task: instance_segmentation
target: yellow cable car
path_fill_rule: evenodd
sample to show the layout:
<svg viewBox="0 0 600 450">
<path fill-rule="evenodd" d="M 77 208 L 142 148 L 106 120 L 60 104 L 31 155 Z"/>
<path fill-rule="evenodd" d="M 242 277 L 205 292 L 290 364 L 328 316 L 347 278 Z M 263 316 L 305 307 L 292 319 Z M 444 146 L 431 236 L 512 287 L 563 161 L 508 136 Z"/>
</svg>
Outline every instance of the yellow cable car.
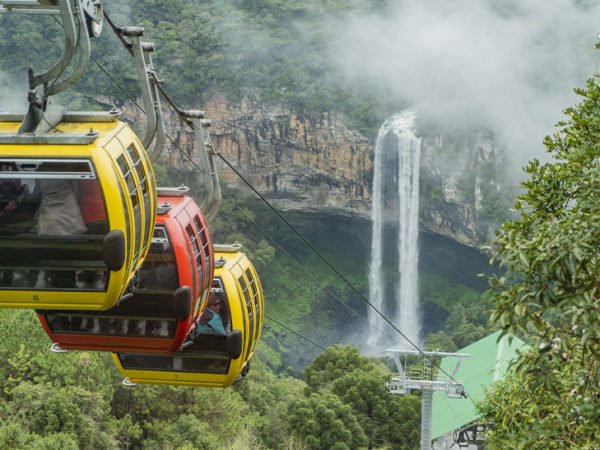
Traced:
<svg viewBox="0 0 600 450">
<path fill-rule="evenodd" d="M 128 125 L 118 120 L 119 113 L 113 111 L 106 113 L 65 113 L 49 133 L 18 133 L 24 115 L 0 114 L 0 307 L 14 307 L 44 309 L 106 310 L 114 305 L 143 261 L 151 243 L 156 215 L 156 189 L 153 171 L 145 149 Z"/>
<path fill-rule="evenodd" d="M 199 320 L 194 338 L 178 352 L 170 355 L 127 353 L 113 353 L 113 358 L 117 366 L 125 377 L 124 384 L 129 385 L 140 383 L 219 387 L 226 387 L 244 378 L 249 369 L 249 363 L 261 334 L 264 314 L 264 299 L 261 284 L 254 267 L 246 255 L 239 251 L 240 246 L 236 244 L 231 246 L 215 245 L 215 272 L 211 297 L 205 310 Z M 211 324 L 215 319 L 215 312 L 208 309 L 212 303 L 223 305 L 216 314 L 223 326 L 223 331 L 204 332 L 204 318 L 209 311 Z"/>
</svg>

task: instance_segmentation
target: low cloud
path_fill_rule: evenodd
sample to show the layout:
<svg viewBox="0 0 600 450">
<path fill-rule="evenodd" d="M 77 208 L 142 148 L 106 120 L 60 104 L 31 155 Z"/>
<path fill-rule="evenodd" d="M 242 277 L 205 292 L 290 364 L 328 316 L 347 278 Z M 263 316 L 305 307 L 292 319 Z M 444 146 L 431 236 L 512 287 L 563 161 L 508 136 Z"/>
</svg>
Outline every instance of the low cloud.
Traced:
<svg viewBox="0 0 600 450">
<path fill-rule="evenodd" d="M 572 88 L 581 86 L 596 72 L 597 55 L 594 45 L 598 41 L 600 5 L 569 0 L 538 1 L 426 0 L 403 2 L 384 14 L 350 15 L 332 21 L 334 39 L 330 43 L 331 60 L 337 69 L 350 80 L 360 79 L 383 86 L 399 98 L 411 103 L 416 107 L 424 106 L 442 118 L 471 118 L 493 130 L 520 163 L 541 154 L 543 136 L 555 132 L 554 124 L 563 118 L 562 110 L 577 100 Z"/>
<path fill-rule="evenodd" d="M 19 79 L 4 73 L 0 72 L 0 111 L 7 112 L 25 112 L 27 108 L 27 83 L 26 79 Z"/>
</svg>

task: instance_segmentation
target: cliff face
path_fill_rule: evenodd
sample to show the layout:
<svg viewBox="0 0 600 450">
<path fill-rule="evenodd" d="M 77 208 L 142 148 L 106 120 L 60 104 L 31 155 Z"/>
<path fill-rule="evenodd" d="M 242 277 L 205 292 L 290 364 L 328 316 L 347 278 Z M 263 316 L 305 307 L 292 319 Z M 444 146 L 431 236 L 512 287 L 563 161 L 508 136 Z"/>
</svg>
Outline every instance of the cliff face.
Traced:
<svg viewBox="0 0 600 450">
<path fill-rule="evenodd" d="M 423 136 L 421 166 L 421 197 L 421 222 L 423 227 L 431 232 L 449 237 L 456 241 L 471 246 L 475 246 L 485 242 L 493 231 L 507 215 L 510 202 L 510 193 L 501 182 L 505 168 L 505 149 L 496 145 L 491 134 L 484 132 L 473 132 L 462 134 Z"/>
<path fill-rule="evenodd" d="M 355 130 L 348 129 L 332 114 L 324 115 L 317 121 L 286 111 L 265 110 L 259 103 L 247 100 L 235 106 L 217 98 L 205 105 L 205 116 L 213 121 L 210 130 L 213 146 L 263 195 L 282 211 L 294 209 L 313 213 L 370 219 L 373 144 Z M 494 145 L 493 137 L 484 133 L 444 135 L 439 133 L 431 136 L 423 135 L 421 170 L 421 228 L 450 238 L 466 245 L 475 246 L 485 241 L 491 229 L 488 210 L 502 187 L 495 181 L 502 159 L 502 151 Z M 165 117 L 166 132 L 176 145 L 190 155 L 197 151 L 193 133 L 174 115 Z M 236 187 L 245 187 L 244 182 L 218 158 L 216 158 L 221 183 Z M 173 164 L 188 164 L 167 138 L 166 154 Z M 129 109 L 126 115 L 131 116 L 136 111 Z"/>
<path fill-rule="evenodd" d="M 297 209 L 313 213 L 368 217 L 370 208 L 369 186 L 371 175 L 371 157 L 372 147 L 366 138 L 355 131 L 343 127 L 333 115 L 325 115 L 316 121 L 289 112 L 263 110 L 259 104 L 247 100 L 240 105 L 231 105 L 217 99 L 205 105 L 205 116 L 211 119 L 210 135 L 213 146 L 230 163 L 263 195 L 281 210 Z M 218 158 L 215 158 L 221 182 L 234 187 L 242 187 L 246 184 Z M 190 149 L 193 144 L 193 133 L 167 126 L 181 148 Z M 165 122 L 177 124 L 172 118 Z"/>
</svg>

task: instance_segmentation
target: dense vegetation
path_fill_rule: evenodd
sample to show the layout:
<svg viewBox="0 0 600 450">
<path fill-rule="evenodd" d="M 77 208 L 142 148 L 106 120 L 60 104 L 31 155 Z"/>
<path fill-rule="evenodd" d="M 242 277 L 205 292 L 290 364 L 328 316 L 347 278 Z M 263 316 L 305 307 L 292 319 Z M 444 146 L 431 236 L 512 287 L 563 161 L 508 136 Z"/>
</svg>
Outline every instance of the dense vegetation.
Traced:
<svg viewBox="0 0 600 450">
<path fill-rule="evenodd" d="M 547 137 L 544 143 L 552 158 L 550 162 L 531 161 L 525 169 L 530 178 L 522 184 L 526 191 L 518 199 L 516 207 L 520 214 L 518 218 L 507 221 L 497 233 L 490 248 L 493 258 L 508 273 L 490 279 L 490 294 L 495 308 L 492 318 L 507 333 L 525 338 L 533 349 L 521 357 L 509 377 L 491 392 L 482 407 L 485 417 L 496 424 L 488 440 L 494 448 L 504 448 L 517 443 L 524 448 L 595 448 L 600 440 L 600 331 L 597 325 L 600 319 L 598 304 L 600 269 L 600 260 L 597 249 L 600 226 L 598 207 L 600 200 L 600 174 L 598 169 L 600 125 L 600 86 L 597 78 L 588 81 L 587 87 L 575 90 L 582 98 L 581 103 L 565 110 L 568 119 L 561 123 L 562 130 L 551 137 Z"/>
<path fill-rule="evenodd" d="M 247 380 L 229 389 L 195 388 L 143 385 L 132 388 L 122 386 L 120 375 L 108 353 L 73 351 L 62 355 L 49 352 L 50 342 L 33 312 L 26 310 L 0 310 L 0 317 L 0 449 L 102 449 L 125 448 L 158 449 L 247 449 L 270 448 L 301 449 L 307 448 L 338 449 L 388 445 L 394 448 L 416 448 L 418 442 L 419 400 L 412 396 L 390 396 L 382 385 L 389 373 L 381 361 L 361 357 L 357 349 L 350 347 L 331 347 L 306 368 L 306 382 L 294 378 L 274 375 L 257 359 Z"/>
</svg>

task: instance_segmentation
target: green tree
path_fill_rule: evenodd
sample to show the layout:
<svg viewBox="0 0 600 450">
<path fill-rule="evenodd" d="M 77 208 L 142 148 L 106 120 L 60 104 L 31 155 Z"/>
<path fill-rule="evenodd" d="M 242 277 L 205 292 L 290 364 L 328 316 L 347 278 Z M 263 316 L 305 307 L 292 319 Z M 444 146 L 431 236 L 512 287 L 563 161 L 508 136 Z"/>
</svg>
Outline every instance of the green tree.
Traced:
<svg viewBox="0 0 600 450">
<path fill-rule="evenodd" d="M 542 450 L 554 448 L 595 448 L 600 439 L 600 400 L 595 396 L 580 398 L 573 388 L 581 380 L 581 373 L 573 370 L 559 359 L 554 359 L 550 366 L 557 376 L 558 381 L 553 390 L 549 390 L 539 383 L 535 375 L 528 373 L 521 373 L 513 369 L 508 372 L 503 380 L 494 385 L 478 405 L 482 415 L 482 420 L 494 422 L 494 426 L 487 436 L 485 442 L 486 448 L 494 449 L 515 448 L 537 449 Z M 537 349 L 534 349 L 530 354 L 534 360 Z M 581 365 L 581 353 L 575 357 Z"/>
<path fill-rule="evenodd" d="M 99 393 L 92 393 L 79 386 L 55 387 L 48 384 L 37 384 L 30 382 L 22 382 L 14 389 L 12 399 L 6 412 L 7 416 L 28 425 L 28 431 L 41 436 L 49 436 L 53 434 L 66 433 L 77 439 L 79 448 L 100 448 L 99 442 L 104 442 L 106 448 L 114 447 L 117 443 L 112 437 L 112 422 L 110 416 L 110 406 Z"/>
<path fill-rule="evenodd" d="M 457 348 L 456 345 L 450 336 L 448 336 L 443 330 L 438 332 L 429 334 L 425 342 L 425 350 L 430 351 L 456 352 Z"/>
<path fill-rule="evenodd" d="M 305 377 L 310 388 L 307 393 L 316 392 L 321 394 L 332 393 L 336 395 L 347 405 L 351 407 L 352 413 L 357 419 L 367 438 L 369 449 L 390 445 L 394 448 L 414 448 L 418 446 L 419 436 L 420 398 L 413 396 L 394 396 L 385 389 L 385 382 L 391 373 L 381 361 L 361 356 L 359 350 L 353 347 L 335 345 L 316 357 L 310 365 L 305 368 Z"/>
<path fill-rule="evenodd" d="M 495 308 L 491 319 L 507 333 L 524 335 L 535 350 L 520 359 L 517 368 L 518 377 L 508 390 L 496 392 L 500 415 L 504 417 L 503 405 L 508 405 L 511 398 L 523 398 L 521 404 L 528 402 L 535 408 L 525 408 L 511 421 L 502 422 L 513 434 L 526 423 L 536 421 L 537 411 L 544 406 L 542 395 L 549 393 L 562 402 L 556 402 L 551 420 L 537 422 L 536 431 L 553 437 L 556 426 L 561 434 L 566 426 L 574 434 L 569 442 L 577 442 L 585 446 L 588 426 L 595 427 L 589 416 L 578 414 L 571 416 L 567 405 L 583 410 L 587 408 L 586 399 L 597 399 L 600 389 L 600 330 L 597 325 L 600 320 L 599 296 L 600 260 L 597 245 L 600 234 L 600 172 L 599 168 L 600 146 L 600 87 L 595 79 L 588 81 L 585 89 L 575 89 L 582 99 L 579 104 L 564 110 L 569 119 L 560 123 L 561 131 L 543 140 L 552 160 L 545 164 L 533 159 L 525 169 L 530 178 L 521 185 L 525 190 L 515 205 L 520 217 L 505 222 L 494 238 L 489 248 L 493 261 L 506 271 L 503 276 L 490 277 L 490 292 Z M 530 389 L 516 390 L 520 385 L 527 385 Z M 571 427 L 570 416 L 575 422 Z"/>
<path fill-rule="evenodd" d="M 369 441 L 369 448 L 377 448 L 391 444 L 393 448 L 402 449 L 418 448 L 420 436 L 420 398 L 410 395 L 402 396 L 390 394 L 385 388 L 385 382 L 389 374 L 385 374 L 368 371 L 354 370 L 354 371 L 336 380 L 333 385 L 332 392 L 339 396 L 344 402 L 351 407 Z"/>
<path fill-rule="evenodd" d="M 23 429 L 23 426 L 16 423 L 8 422 L 10 423 L 5 423 L 0 426 L 0 448 L 5 449 L 24 449 L 30 439 L 29 433 Z"/>
<path fill-rule="evenodd" d="M 205 450 L 211 450 L 219 448 L 218 439 L 212 431 L 209 425 L 191 414 L 185 414 L 180 416 L 172 423 L 166 427 L 164 437 L 160 443 L 162 448 L 181 448 L 187 445 L 191 448 Z"/>
<path fill-rule="evenodd" d="M 288 421 L 287 412 L 290 404 L 303 395 L 303 391 L 306 386 L 303 381 L 289 377 L 280 379 L 267 371 L 264 364 L 259 360 L 255 360 L 248 378 L 242 386 L 246 392 L 242 393 L 248 404 L 251 411 L 255 413 L 256 419 L 251 425 L 261 439 L 262 443 L 270 448 L 276 448 L 287 436 Z"/>
<path fill-rule="evenodd" d="M 315 357 L 311 364 L 304 369 L 304 373 L 308 386 L 314 391 L 325 388 L 330 388 L 335 380 L 352 371 L 359 369 L 366 371 L 374 369 L 373 365 L 367 357 L 361 356 L 358 348 L 347 346 L 334 345 L 336 346 L 330 347 L 326 351 Z"/>
<path fill-rule="evenodd" d="M 306 399 L 300 399 L 290 405 L 289 416 L 290 423 L 289 428 L 291 433 L 303 438 L 310 448 L 327 450 L 332 449 L 338 450 L 363 448 L 367 446 L 368 440 L 356 417 L 354 416 L 350 407 L 346 405 L 335 395 L 328 393 L 317 394 L 313 393 Z"/>
<path fill-rule="evenodd" d="M 600 199 L 600 171 L 598 167 L 600 148 L 597 144 L 600 133 L 600 87 L 595 80 L 588 80 L 587 89 L 575 90 L 584 99 L 579 105 L 564 110 L 570 120 L 558 124 L 564 128 L 552 137 L 548 137 L 543 141 L 554 160 L 543 164 L 534 159 L 525 169 L 531 178 L 522 184 L 526 190 L 519 198 L 515 208 L 521 213 L 517 219 L 506 221 L 496 234 L 491 247 L 494 262 L 508 271 L 508 276 L 492 276 L 490 291 L 496 308 L 491 319 L 499 323 L 505 333 L 522 333 L 529 335 L 539 349 L 532 369 L 538 373 L 543 384 L 555 378 L 546 366 L 556 357 L 569 365 L 575 348 L 580 348 L 590 359 L 590 376 L 582 384 L 583 389 L 594 387 L 600 381 L 597 362 L 600 349 L 600 330 L 596 325 L 600 319 L 598 300 L 600 272 L 600 257 L 597 251 L 597 239 L 600 234 L 600 224 L 598 206 Z"/>
</svg>

